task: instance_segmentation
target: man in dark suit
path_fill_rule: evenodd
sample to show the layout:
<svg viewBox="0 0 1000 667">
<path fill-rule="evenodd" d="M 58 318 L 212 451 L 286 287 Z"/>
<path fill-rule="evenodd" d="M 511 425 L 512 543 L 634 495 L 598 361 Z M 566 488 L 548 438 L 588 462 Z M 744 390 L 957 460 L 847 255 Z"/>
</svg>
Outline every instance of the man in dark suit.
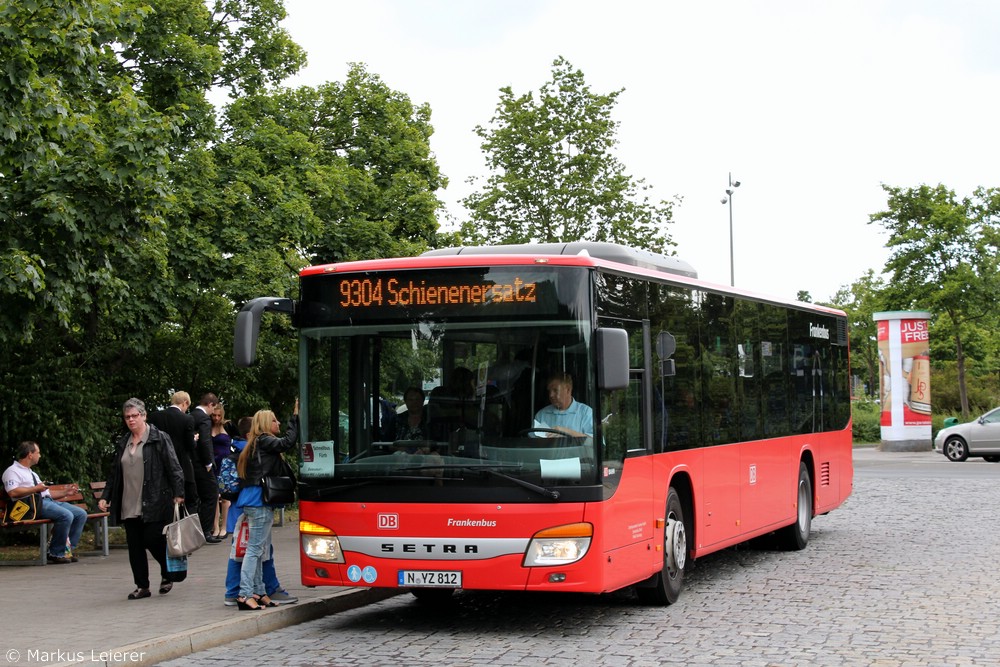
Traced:
<svg viewBox="0 0 1000 667">
<path fill-rule="evenodd" d="M 208 543 L 212 544 L 221 543 L 221 538 L 213 536 L 216 510 L 219 498 L 218 483 L 214 473 L 214 455 L 212 439 L 212 414 L 219 398 L 213 393 L 206 393 L 201 398 L 198 406 L 192 410 L 191 415 L 194 421 L 195 443 L 194 472 L 200 506 L 199 511 L 200 522 Z"/>
<path fill-rule="evenodd" d="M 193 461 L 195 456 L 194 421 L 187 411 L 191 403 L 189 394 L 184 391 L 177 391 L 171 397 L 171 405 L 166 408 L 150 413 L 147 418 L 148 422 L 169 435 L 176 453 L 177 458 L 183 470 L 185 482 L 185 505 L 189 513 L 196 514 L 200 508 Z"/>
</svg>

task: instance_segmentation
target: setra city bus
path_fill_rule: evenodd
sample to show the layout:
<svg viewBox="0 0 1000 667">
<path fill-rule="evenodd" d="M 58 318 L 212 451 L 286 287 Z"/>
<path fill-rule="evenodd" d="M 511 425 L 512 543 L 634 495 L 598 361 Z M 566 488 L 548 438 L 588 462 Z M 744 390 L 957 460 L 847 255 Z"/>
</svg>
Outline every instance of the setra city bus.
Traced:
<svg viewBox="0 0 1000 667">
<path fill-rule="evenodd" d="M 380 587 L 409 590 L 420 599 L 442 599 L 456 590 L 607 592 L 633 586 L 641 602 L 667 605 L 677 599 L 692 559 L 771 533 L 789 550 L 806 547 L 813 518 L 839 506 L 851 494 L 853 479 L 846 314 L 815 305 L 764 297 L 699 281 L 690 265 L 675 258 L 600 242 L 437 249 L 417 257 L 348 262 L 303 269 L 298 300 L 261 298 L 249 302 L 237 316 L 234 351 L 237 365 L 252 364 L 263 311 L 287 312 L 299 332 L 301 577 L 303 585 Z M 568 385 L 585 421 L 574 429 L 554 428 L 543 416 L 555 378 Z"/>
</svg>

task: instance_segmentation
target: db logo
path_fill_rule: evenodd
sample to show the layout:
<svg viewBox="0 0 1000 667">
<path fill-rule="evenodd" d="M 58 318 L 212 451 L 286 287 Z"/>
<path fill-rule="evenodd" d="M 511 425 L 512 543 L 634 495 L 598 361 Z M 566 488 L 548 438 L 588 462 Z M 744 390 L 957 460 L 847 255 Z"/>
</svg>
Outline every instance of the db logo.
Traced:
<svg viewBox="0 0 1000 667">
<path fill-rule="evenodd" d="M 378 528 L 384 530 L 395 530 L 399 528 L 399 518 L 398 514 L 381 513 L 377 515 Z"/>
</svg>

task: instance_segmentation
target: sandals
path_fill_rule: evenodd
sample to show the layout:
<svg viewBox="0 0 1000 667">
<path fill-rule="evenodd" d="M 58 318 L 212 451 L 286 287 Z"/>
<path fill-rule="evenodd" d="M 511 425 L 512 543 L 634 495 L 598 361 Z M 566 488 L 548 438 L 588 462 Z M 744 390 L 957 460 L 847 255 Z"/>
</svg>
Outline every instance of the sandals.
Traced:
<svg viewBox="0 0 1000 667">
<path fill-rule="evenodd" d="M 161 580 L 161 583 L 158 591 L 160 595 L 168 594 L 172 589 L 173 583 L 169 581 L 165 580 Z"/>
<path fill-rule="evenodd" d="M 253 597 L 258 603 L 261 607 L 279 607 L 278 603 L 273 601 L 270 597 L 265 594 L 264 596 L 254 595 Z"/>
<path fill-rule="evenodd" d="M 238 610 L 262 610 L 263 608 L 259 606 L 256 598 L 237 597 L 236 599 Z M 253 606 L 251 606 L 250 602 L 253 602 Z"/>
<path fill-rule="evenodd" d="M 126 597 L 130 600 L 134 600 L 151 597 L 151 593 L 149 589 L 142 588 L 138 588 Z"/>
</svg>

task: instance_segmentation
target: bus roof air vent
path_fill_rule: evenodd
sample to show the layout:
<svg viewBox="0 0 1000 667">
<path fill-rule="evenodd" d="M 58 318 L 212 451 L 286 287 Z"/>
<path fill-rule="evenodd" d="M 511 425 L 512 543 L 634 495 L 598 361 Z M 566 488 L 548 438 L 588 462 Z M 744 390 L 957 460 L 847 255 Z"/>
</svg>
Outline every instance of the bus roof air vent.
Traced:
<svg viewBox="0 0 1000 667">
<path fill-rule="evenodd" d="M 600 242 L 580 241 L 581 242 L 504 245 L 492 246 L 470 246 L 443 248 L 425 252 L 422 256 L 463 255 L 503 255 L 522 254 L 545 255 L 579 255 L 693 278 L 697 278 L 697 272 L 690 264 L 676 257 L 658 254 L 645 250 L 629 248 L 618 244 Z"/>
</svg>

